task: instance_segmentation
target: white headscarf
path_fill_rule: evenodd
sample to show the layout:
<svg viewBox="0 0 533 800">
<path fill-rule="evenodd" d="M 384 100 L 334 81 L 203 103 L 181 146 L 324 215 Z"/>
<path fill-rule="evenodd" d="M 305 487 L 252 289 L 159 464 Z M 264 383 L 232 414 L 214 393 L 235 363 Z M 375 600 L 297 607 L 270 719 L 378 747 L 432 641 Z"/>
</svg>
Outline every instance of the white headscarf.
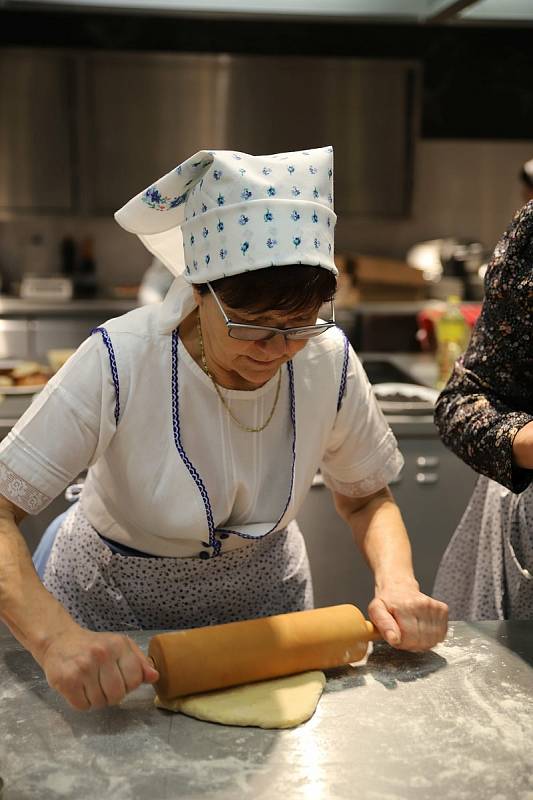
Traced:
<svg viewBox="0 0 533 800">
<path fill-rule="evenodd" d="M 330 146 L 318 149 L 263 156 L 256 156 L 230 151 L 200 151 L 132 199 L 115 214 L 116 221 L 128 231 L 137 234 L 146 247 L 176 275 L 182 274 L 189 283 L 202 283 L 260 268 L 299 263 L 320 266 L 337 274 L 333 256 L 334 227 L 337 219 L 333 209 L 333 151 Z"/>
</svg>

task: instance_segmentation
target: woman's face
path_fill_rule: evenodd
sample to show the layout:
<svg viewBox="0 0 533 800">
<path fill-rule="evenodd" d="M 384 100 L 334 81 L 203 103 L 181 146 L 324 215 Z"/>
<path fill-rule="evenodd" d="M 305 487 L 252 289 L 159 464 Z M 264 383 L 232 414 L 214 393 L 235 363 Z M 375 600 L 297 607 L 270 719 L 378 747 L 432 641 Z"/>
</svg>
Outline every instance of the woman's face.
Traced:
<svg viewBox="0 0 533 800">
<path fill-rule="evenodd" d="M 235 377 L 252 388 L 261 386 L 273 377 L 281 365 L 294 357 L 296 353 L 305 347 L 306 341 L 288 341 L 281 335 L 277 335 L 268 340 L 258 341 L 244 341 L 230 337 L 223 316 L 214 299 L 210 294 L 201 295 L 195 290 L 196 299 L 198 303 L 205 353 L 209 369 L 215 378 L 219 377 L 227 385 L 228 377 L 235 383 Z M 230 320 L 234 322 L 281 328 L 297 327 L 315 324 L 319 309 L 317 308 L 290 313 L 278 311 L 252 312 L 230 308 L 221 300 L 225 311 Z"/>
</svg>

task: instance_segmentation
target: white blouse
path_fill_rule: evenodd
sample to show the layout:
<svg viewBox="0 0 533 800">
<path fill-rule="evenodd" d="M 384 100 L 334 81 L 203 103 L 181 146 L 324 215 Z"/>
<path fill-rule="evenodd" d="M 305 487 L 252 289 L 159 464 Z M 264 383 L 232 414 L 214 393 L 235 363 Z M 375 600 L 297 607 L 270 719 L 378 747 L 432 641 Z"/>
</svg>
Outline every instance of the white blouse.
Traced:
<svg viewBox="0 0 533 800">
<path fill-rule="evenodd" d="M 340 330 L 333 329 L 310 342 L 283 368 L 279 400 L 269 425 L 260 433 L 245 432 L 231 420 L 207 375 L 196 364 L 179 339 L 176 327 L 192 308 L 190 288 L 179 285 L 179 279 L 163 303 L 138 309 L 104 324 L 104 330 L 93 334 L 45 387 L 0 446 L 0 492 L 28 513 L 37 514 L 88 466 L 88 474 L 80 500 L 86 517 L 101 535 L 153 555 L 181 557 L 196 556 L 203 546 L 211 554 L 243 546 L 248 540 L 285 527 L 297 515 L 318 467 L 329 487 L 346 495 L 365 496 L 383 487 L 397 476 L 403 464 L 395 439 L 378 406 L 362 366 Z M 234 415 L 245 425 L 258 427 L 269 415 L 277 389 L 277 376 L 253 392 L 221 389 Z"/>
</svg>

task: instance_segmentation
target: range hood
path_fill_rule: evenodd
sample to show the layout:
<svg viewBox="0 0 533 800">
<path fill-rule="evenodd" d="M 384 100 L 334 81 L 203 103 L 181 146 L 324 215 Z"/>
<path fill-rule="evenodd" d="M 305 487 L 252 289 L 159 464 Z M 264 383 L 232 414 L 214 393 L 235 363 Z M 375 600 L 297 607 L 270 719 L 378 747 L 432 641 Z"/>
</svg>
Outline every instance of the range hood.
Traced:
<svg viewBox="0 0 533 800">
<path fill-rule="evenodd" d="M 333 145 L 335 153 L 335 205 L 337 212 L 368 217 L 400 218 L 409 215 L 420 92 L 419 68 L 415 62 L 324 58 L 198 54 L 98 52 L 7 49 L 0 51 L 0 106 L 5 110 L 0 119 L 0 209 L 12 212 L 109 214 L 159 176 L 164 174 L 199 149 L 232 149 L 257 155 Z"/>
</svg>

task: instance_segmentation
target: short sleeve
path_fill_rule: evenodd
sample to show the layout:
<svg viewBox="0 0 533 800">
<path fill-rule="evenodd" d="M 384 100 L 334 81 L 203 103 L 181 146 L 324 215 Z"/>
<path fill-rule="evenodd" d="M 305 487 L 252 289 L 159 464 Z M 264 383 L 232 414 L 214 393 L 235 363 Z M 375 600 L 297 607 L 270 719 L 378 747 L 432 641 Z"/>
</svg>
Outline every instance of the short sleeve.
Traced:
<svg viewBox="0 0 533 800">
<path fill-rule="evenodd" d="M 85 341 L 76 352 L 35 398 L 30 406 L 0 445 L 0 493 L 30 514 L 40 513 L 82 471 L 95 462 L 108 445 L 115 431 L 115 387 L 111 373 L 107 351 L 99 335 L 94 335 Z"/>
<path fill-rule="evenodd" d="M 367 376 L 357 356 L 350 346 L 347 372 L 346 391 L 332 431 L 320 466 L 326 485 L 332 490 L 348 496 L 366 496 L 383 488 L 399 475 L 404 463 L 393 433 L 380 409 Z"/>
</svg>

